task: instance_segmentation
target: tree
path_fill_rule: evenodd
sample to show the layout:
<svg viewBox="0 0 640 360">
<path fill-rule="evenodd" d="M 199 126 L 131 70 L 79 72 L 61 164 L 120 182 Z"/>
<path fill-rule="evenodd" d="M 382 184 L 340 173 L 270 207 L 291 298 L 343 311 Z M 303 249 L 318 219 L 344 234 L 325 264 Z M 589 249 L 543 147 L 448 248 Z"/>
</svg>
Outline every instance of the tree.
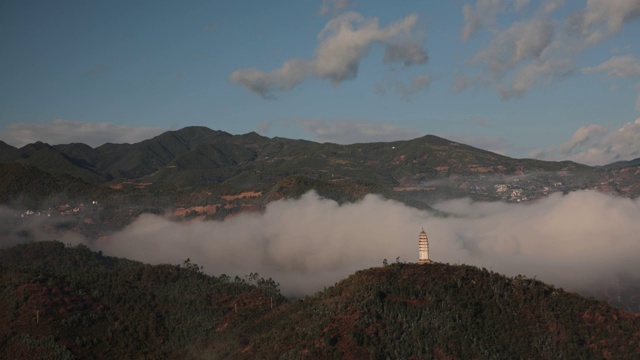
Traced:
<svg viewBox="0 0 640 360">
<path fill-rule="evenodd" d="M 187 258 L 187 259 L 183 261 L 182 267 L 186 269 L 187 270 L 192 271 L 198 273 L 202 273 L 203 267 L 191 262 L 190 258 Z"/>
</svg>

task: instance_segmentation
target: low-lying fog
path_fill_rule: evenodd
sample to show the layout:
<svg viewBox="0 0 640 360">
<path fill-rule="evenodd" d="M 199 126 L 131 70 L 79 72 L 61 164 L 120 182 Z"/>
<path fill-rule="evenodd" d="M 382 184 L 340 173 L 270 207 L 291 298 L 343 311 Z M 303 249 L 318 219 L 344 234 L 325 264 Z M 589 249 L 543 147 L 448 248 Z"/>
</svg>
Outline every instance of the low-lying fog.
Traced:
<svg viewBox="0 0 640 360">
<path fill-rule="evenodd" d="M 86 244 L 107 254 L 154 263 L 180 264 L 187 258 L 204 267 L 205 272 L 211 274 L 244 275 L 255 272 L 278 281 L 284 294 L 296 296 L 309 294 L 322 289 L 360 269 L 382 265 L 383 259 L 416 263 L 418 235 L 423 227 L 428 234 L 431 258 L 435 261 L 454 264 L 463 263 L 479 266 L 512 276 L 522 274 L 569 289 L 578 290 L 607 283 L 621 273 L 640 274 L 637 258 L 640 253 L 640 200 L 614 197 L 591 191 L 581 191 L 565 195 L 555 194 L 539 201 L 523 204 L 471 202 L 468 198 L 435 204 L 434 208 L 458 215 L 443 218 L 370 194 L 357 203 L 340 205 L 311 192 L 296 200 L 283 200 L 269 204 L 264 213 L 241 214 L 223 222 L 214 221 L 177 223 L 157 215 L 144 215 L 105 242 L 82 239 L 77 235 L 55 237 L 61 241 Z M 4 246 L 12 244 L 19 229 L 0 232 Z M 0 215 L 6 224 L 6 208 Z"/>
</svg>

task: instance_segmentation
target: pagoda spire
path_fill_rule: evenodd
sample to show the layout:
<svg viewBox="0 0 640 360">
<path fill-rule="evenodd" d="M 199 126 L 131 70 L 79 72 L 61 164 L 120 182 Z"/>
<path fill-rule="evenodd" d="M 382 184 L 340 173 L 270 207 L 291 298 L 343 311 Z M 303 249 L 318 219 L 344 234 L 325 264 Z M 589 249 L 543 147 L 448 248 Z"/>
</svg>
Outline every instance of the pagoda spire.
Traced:
<svg viewBox="0 0 640 360">
<path fill-rule="evenodd" d="M 429 249 L 428 238 L 426 233 L 422 227 L 422 230 L 419 235 L 419 240 L 418 244 L 419 250 L 419 259 L 418 264 L 428 264 L 433 262 L 429 259 Z"/>
</svg>

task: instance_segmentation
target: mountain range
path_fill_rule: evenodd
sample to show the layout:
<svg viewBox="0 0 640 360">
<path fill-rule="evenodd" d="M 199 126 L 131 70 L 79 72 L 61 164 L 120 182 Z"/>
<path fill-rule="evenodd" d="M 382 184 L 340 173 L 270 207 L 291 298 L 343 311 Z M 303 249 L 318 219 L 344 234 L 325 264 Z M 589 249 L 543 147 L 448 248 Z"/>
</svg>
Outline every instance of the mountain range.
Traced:
<svg viewBox="0 0 640 360">
<path fill-rule="evenodd" d="M 154 138 L 133 144 L 107 144 L 94 148 L 80 143 L 53 145 L 38 142 L 18 148 L 0 142 L 0 162 L 16 162 L 27 164 L 52 173 L 72 175 L 93 184 L 99 184 L 121 179 L 171 183 L 178 187 L 206 185 L 225 182 L 239 186 L 256 186 L 288 175 L 305 175 L 320 179 L 350 178 L 389 185 L 414 184 L 440 176 L 478 172 L 486 173 L 515 174 L 531 172 L 586 169 L 586 166 L 570 162 L 550 162 L 527 159 L 513 159 L 430 135 L 406 141 L 344 145 L 278 138 L 267 138 L 254 133 L 235 135 L 202 127 L 187 127 L 179 130 L 166 132 Z"/>
<path fill-rule="evenodd" d="M 200 189 L 223 184 L 236 191 L 268 189 L 290 177 L 302 177 L 328 186 L 350 184 L 375 187 L 378 193 L 403 201 L 410 197 L 425 205 L 438 199 L 453 197 L 470 196 L 479 200 L 495 200 L 516 201 L 536 199 L 555 191 L 567 192 L 580 189 L 593 189 L 630 197 L 637 197 L 640 193 L 637 179 L 640 167 L 640 159 L 599 167 L 592 167 L 568 161 L 555 162 L 530 159 L 515 159 L 431 135 L 404 141 L 342 145 L 281 138 L 269 138 L 253 133 L 237 135 L 195 126 L 165 133 L 135 144 L 105 144 L 95 148 L 79 143 L 52 145 L 39 142 L 16 148 L 0 141 L 0 164 L 20 164 L 34 167 L 55 177 L 58 182 L 60 176 L 72 176 L 95 186 L 107 185 L 114 187 L 133 183 L 140 187 L 146 186 L 175 189 Z M 499 194 L 495 188 L 510 183 L 524 195 L 508 196 L 511 192 Z M 14 167 L 10 171 L 34 171 Z M 411 197 L 399 192 L 412 192 Z"/>
</svg>

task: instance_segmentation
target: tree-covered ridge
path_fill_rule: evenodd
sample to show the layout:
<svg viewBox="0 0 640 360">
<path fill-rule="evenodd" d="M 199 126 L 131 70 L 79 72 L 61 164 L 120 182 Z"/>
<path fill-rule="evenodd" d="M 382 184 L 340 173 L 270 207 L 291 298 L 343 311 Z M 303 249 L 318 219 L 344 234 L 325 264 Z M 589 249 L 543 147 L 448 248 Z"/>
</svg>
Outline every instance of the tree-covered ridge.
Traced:
<svg viewBox="0 0 640 360">
<path fill-rule="evenodd" d="M 180 265 L 163 265 L 153 266 L 127 260 L 103 256 L 83 246 L 69 247 L 57 242 L 43 242 L 24 245 L 0 251 L 0 265 L 2 270 L 0 294 L 0 358 L 60 358 L 105 359 L 121 358 L 136 359 L 196 358 L 198 353 L 207 347 L 208 340 L 218 333 L 220 327 L 244 324 L 250 317 L 260 316 L 285 301 L 273 280 L 260 278 L 254 273 L 248 279 L 206 276 L 198 266 L 187 261 Z M 239 342 L 234 338 L 240 334 L 231 334 L 227 337 L 214 336 L 221 341 Z"/>
<path fill-rule="evenodd" d="M 52 202 L 59 202 L 71 198 L 85 197 L 96 192 L 97 188 L 77 178 L 67 175 L 55 175 L 42 170 L 36 167 L 19 163 L 4 164 L 0 163 L 0 204 L 9 204 L 18 203 L 28 208 L 37 208 L 46 200 Z"/>
<path fill-rule="evenodd" d="M 134 144 L 105 144 L 96 148 L 81 144 L 48 145 L 40 142 L 26 145 L 18 149 L 10 147 L 0 157 L 0 163 L 18 162 L 32 165 L 50 173 L 71 175 L 95 184 L 136 179 L 156 183 L 169 184 L 180 188 L 208 186 L 212 184 L 228 183 L 241 188 L 248 188 L 273 183 L 288 176 L 307 176 L 324 180 L 338 180 L 351 179 L 389 186 L 419 182 L 442 176 L 483 173 L 515 174 L 525 172 L 581 170 L 589 167 L 571 162 L 552 162 L 527 159 L 514 159 L 430 135 L 405 141 L 343 145 L 282 138 L 267 138 L 254 133 L 235 135 L 202 127 L 187 127 L 179 130 L 169 131 L 150 139 Z"/>
<path fill-rule="evenodd" d="M 397 264 L 360 271 L 323 291 L 303 299 L 289 301 L 280 295 L 275 281 L 250 274 L 246 278 L 204 275 L 201 268 L 187 260 L 181 265 L 149 265 L 96 253 L 83 246 L 66 246 L 56 241 L 22 245 L 0 251 L 0 358 L 61 359 L 153 358 L 308 359 L 331 358 L 478 359 L 581 358 L 636 359 L 640 354 L 640 321 L 636 316 L 592 299 L 588 299 L 521 276 L 511 278 L 470 266 Z"/>
<path fill-rule="evenodd" d="M 285 354 L 284 358 L 388 358 L 419 359 L 428 358 L 451 359 L 525 359 L 588 358 L 634 359 L 640 355 L 640 322 L 636 316 L 611 307 L 605 303 L 563 291 L 538 281 L 521 277 L 511 278 L 469 266 L 455 266 L 435 263 L 429 265 L 399 264 L 361 271 L 319 294 L 291 304 L 287 316 L 274 319 L 269 331 L 256 340 L 255 347 L 256 354 L 272 351 Z"/>
</svg>

